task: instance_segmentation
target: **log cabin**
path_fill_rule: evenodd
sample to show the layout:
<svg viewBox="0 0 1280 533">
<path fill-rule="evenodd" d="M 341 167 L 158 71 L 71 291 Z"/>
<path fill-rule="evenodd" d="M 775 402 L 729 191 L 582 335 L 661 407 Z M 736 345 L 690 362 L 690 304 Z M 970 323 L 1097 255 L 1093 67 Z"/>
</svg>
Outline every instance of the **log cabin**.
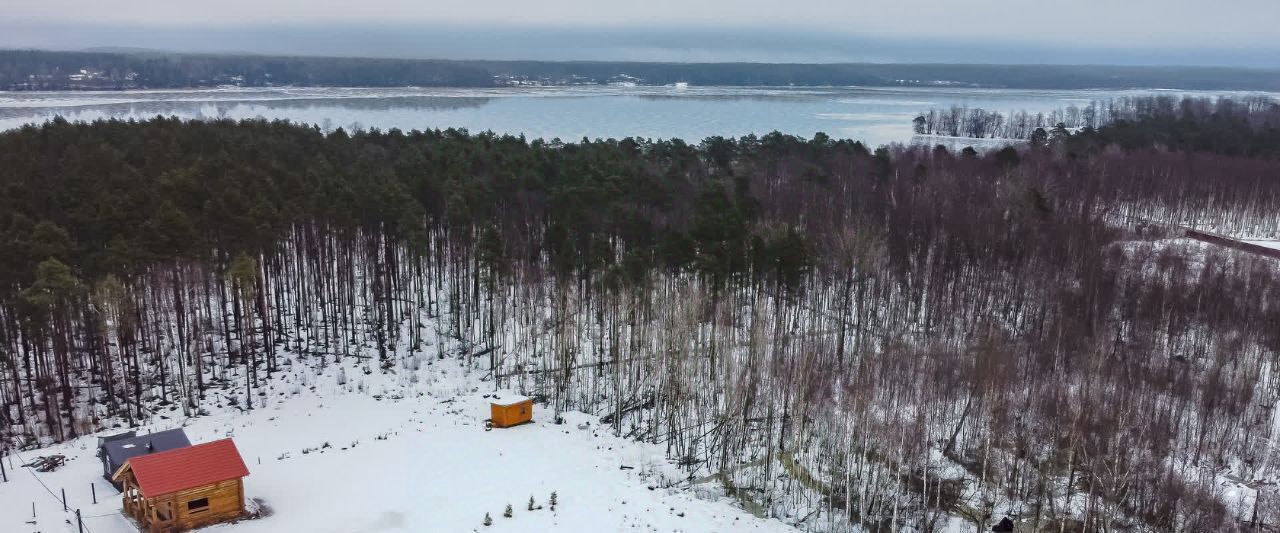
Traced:
<svg viewBox="0 0 1280 533">
<path fill-rule="evenodd" d="M 245 515 L 243 479 L 249 473 L 233 441 L 228 438 L 188 447 L 130 458 L 112 477 L 121 484 L 124 513 L 135 520 L 143 533 L 174 533 L 240 518 Z"/>
</svg>

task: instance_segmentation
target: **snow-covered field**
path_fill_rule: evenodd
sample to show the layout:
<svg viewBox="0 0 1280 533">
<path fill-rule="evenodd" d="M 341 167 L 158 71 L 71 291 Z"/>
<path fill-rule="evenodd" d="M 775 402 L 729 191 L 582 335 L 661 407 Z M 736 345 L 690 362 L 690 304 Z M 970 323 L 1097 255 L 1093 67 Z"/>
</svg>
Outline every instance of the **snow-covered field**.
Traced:
<svg viewBox="0 0 1280 533">
<path fill-rule="evenodd" d="M 418 357 L 415 364 L 396 368 L 394 373 L 367 372 L 359 365 L 329 366 L 317 375 L 309 368 L 280 375 L 250 413 L 226 404 L 212 415 L 185 420 L 175 407 L 172 418 L 144 426 L 139 434 L 183 425 L 193 444 L 233 436 L 252 474 L 244 480 L 248 499 L 263 502 L 266 517 L 207 528 L 226 533 L 279 532 L 405 532 L 678 531 L 795 531 L 779 521 L 757 518 L 713 493 L 687 488 L 677 467 L 664 460 L 664 448 L 616 438 L 591 415 L 566 412 L 564 424 L 553 424 L 552 415 L 536 405 L 533 423 L 506 429 L 484 430 L 492 384 L 475 379 L 480 372 L 468 373 L 456 360 Z M 63 444 L 6 458 L 9 482 L 0 484 L 0 532 L 77 532 L 74 511 L 80 508 L 88 533 L 123 533 L 137 531 L 121 513 L 118 493 L 100 476 L 101 466 L 95 454 L 96 436 L 87 436 Z M 54 472 L 40 474 L 21 466 L 24 459 L 64 453 L 68 464 Z M 92 504 L 90 484 L 95 484 L 99 503 Z M 508 503 L 514 509 L 512 518 L 502 516 Z M 554 490 L 558 504 L 553 512 L 549 500 Z M 63 512 L 62 488 L 71 512 Z M 486 512 L 492 517 L 492 526 L 482 525 Z M 540 509 L 528 511 L 530 497 Z"/>
<path fill-rule="evenodd" d="M 1243 242 L 1245 242 L 1269 248 L 1280 250 L 1280 240 L 1247 240 Z"/>
</svg>

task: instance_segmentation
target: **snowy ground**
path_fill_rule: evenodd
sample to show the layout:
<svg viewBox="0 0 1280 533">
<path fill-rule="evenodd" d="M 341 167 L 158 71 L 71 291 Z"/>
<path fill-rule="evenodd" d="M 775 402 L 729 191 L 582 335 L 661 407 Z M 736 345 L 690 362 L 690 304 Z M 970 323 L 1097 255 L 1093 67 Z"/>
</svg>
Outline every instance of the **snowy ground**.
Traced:
<svg viewBox="0 0 1280 533">
<path fill-rule="evenodd" d="M 1280 250 L 1280 240 L 1247 240 L 1243 242 L 1258 245 L 1264 247 Z"/>
<path fill-rule="evenodd" d="M 565 425 L 552 424 L 550 414 L 535 405 L 535 423 L 485 432 L 483 420 L 488 418 L 487 384 L 475 380 L 451 360 L 438 360 L 417 369 L 397 368 L 397 374 L 366 373 L 358 366 L 329 367 L 317 377 L 310 368 L 276 379 L 273 391 L 257 400 L 269 403 L 245 414 L 228 405 L 214 415 L 182 420 L 180 413 L 144 427 L 139 433 L 183 425 L 193 443 L 233 436 L 252 474 L 245 479 L 246 497 L 263 501 L 270 516 L 207 529 L 227 533 L 280 532 L 408 532 L 673 531 L 796 531 L 779 521 L 756 518 L 727 500 L 684 490 L 679 470 L 664 459 L 663 448 L 616 438 L 591 415 L 567 412 Z M 137 531 L 120 513 L 119 494 L 102 479 L 93 436 L 7 458 L 9 483 L 0 483 L 0 532 L 76 532 L 74 510 L 81 510 L 88 533 L 123 533 Z M 54 453 L 67 455 L 68 464 L 55 472 L 41 474 L 20 466 L 23 460 Z M 99 504 L 91 504 L 90 484 L 96 485 Z M 550 510 L 550 492 L 557 492 L 557 510 Z M 541 510 L 527 511 L 531 495 Z M 513 518 L 502 516 L 507 503 L 513 507 Z M 72 512 L 62 510 L 61 489 Z M 494 525 L 481 525 L 487 512 Z"/>
</svg>

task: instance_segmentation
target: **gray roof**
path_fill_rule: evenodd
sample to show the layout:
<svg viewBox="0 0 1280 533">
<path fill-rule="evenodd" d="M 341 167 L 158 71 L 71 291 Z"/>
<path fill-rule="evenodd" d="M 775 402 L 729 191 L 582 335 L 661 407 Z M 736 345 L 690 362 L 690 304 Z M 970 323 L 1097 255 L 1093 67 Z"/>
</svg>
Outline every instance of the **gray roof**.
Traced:
<svg viewBox="0 0 1280 533">
<path fill-rule="evenodd" d="M 107 442 L 115 441 L 133 437 L 136 436 L 136 432 L 131 430 L 122 433 L 98 437 L 98 444 L 99 450 Z"/>
<path fill-rule="evenodd" d="M 191 445 L 182 428 L 169 430 L 104 442 L 102 447 L 113 470 L 117 469 L 131 457 L 186 447 Z"/>
</svg>

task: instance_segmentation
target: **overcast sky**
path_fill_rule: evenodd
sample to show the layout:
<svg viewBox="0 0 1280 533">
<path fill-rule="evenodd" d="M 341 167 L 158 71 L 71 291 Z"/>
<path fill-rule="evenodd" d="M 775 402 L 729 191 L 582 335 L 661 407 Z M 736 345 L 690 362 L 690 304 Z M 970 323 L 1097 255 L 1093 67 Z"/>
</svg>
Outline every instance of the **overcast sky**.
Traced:
<svg viewBox="0 0 1280 533">
<path fill-rule="evenodd" d="M 953 56 L 969 53 L 982 62 L 1098 62 L 1112 56 L 1118 63 L 1204 63 L 1275 66 L 1274 52 L 1280 51 L 1280 0 L 1072 0 L 1064 3 L 1015 0 L 647 0 L 616 2 L 591 0 L 0 0 L 0 46 L 70 49 L 107 46 L 149 47 L 181 50 L 473 58 L 477 57 L 547 59 L 899 61 L 957 61 Z M 590 38 L 574 50 L 571 38 Z M 626 57 L 599 57 L 602 52 Z M 1011 60 L 1001 61 L 1002 50 Z"/>
</svg>

